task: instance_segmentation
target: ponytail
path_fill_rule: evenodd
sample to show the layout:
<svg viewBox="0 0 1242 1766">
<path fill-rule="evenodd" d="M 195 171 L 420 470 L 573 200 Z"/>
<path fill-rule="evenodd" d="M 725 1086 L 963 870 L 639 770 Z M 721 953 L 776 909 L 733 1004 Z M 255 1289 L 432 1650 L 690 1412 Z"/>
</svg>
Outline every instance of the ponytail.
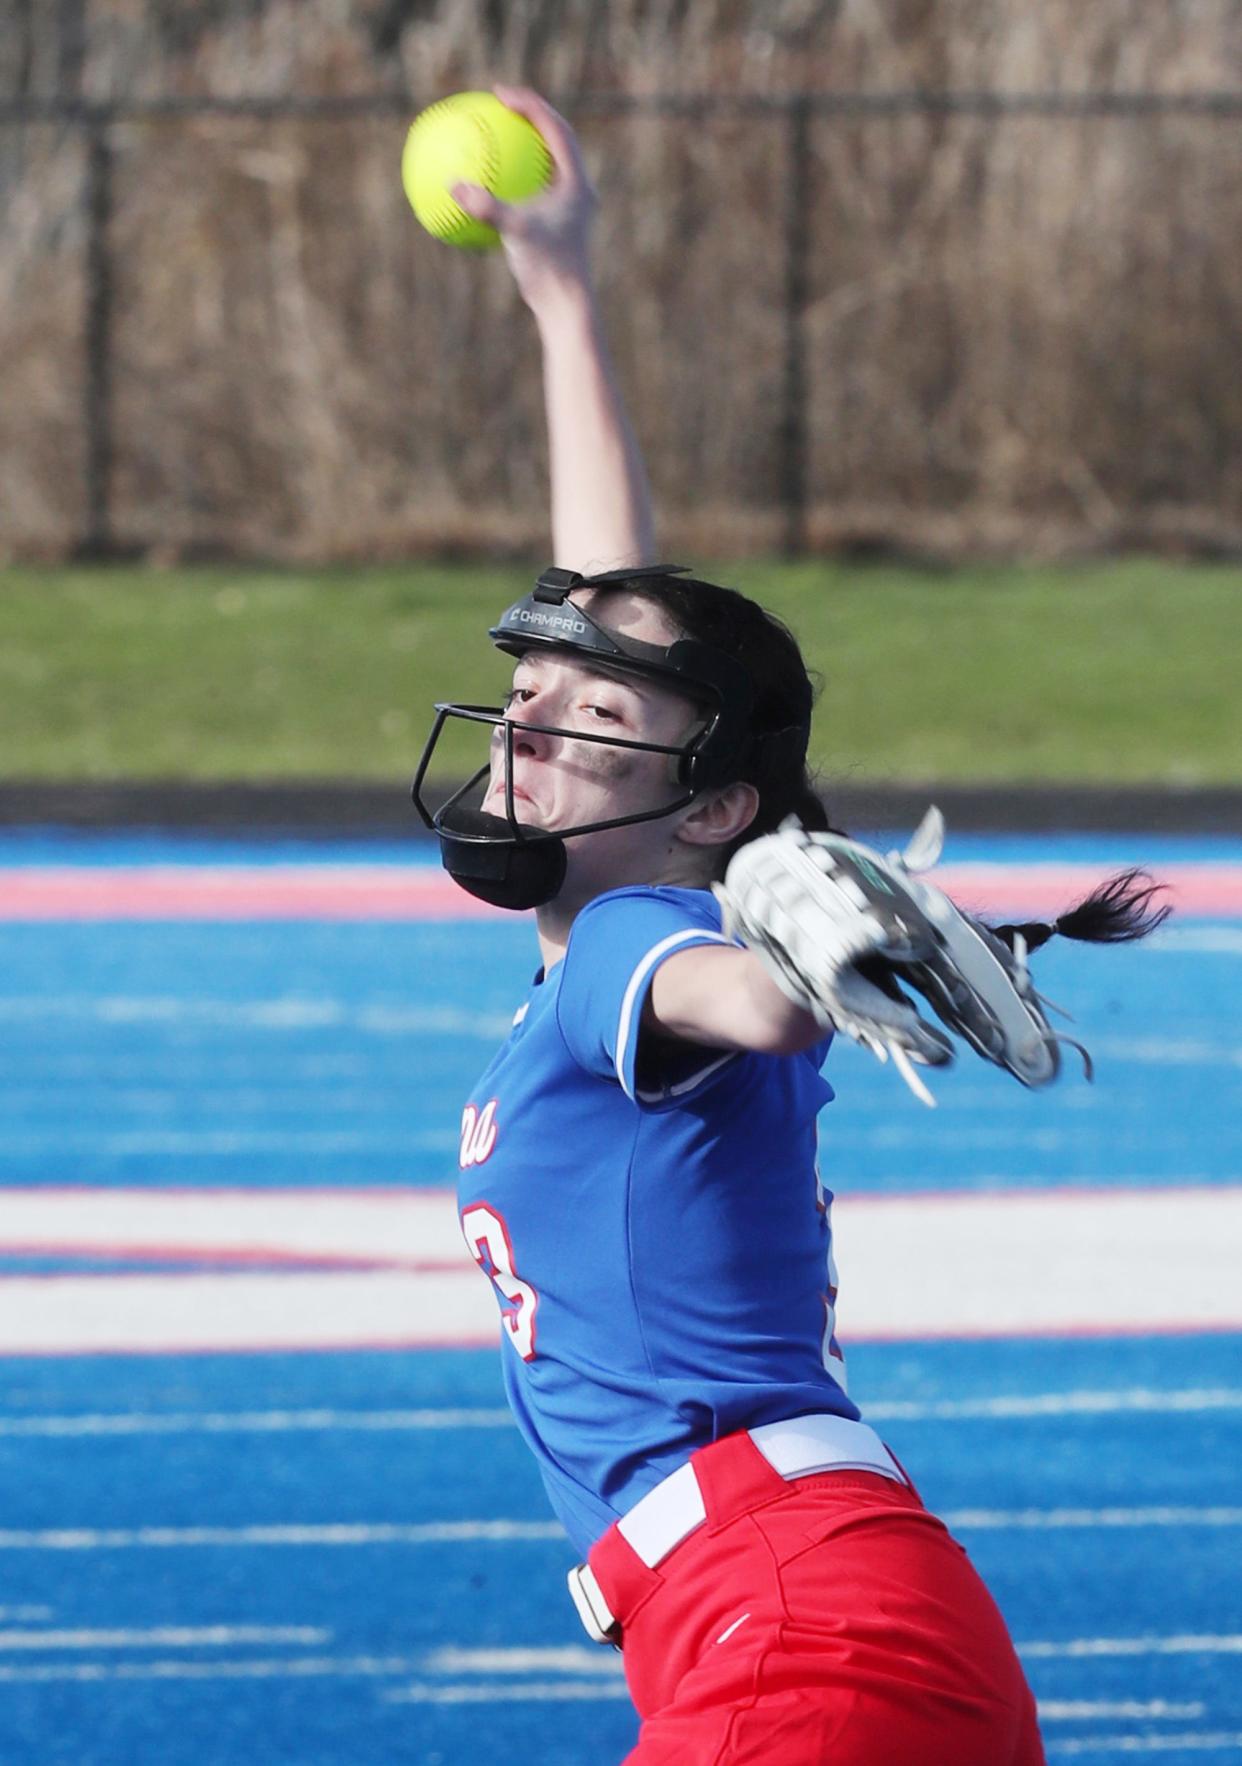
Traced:
<svg viewBox="0 0 1242 1766">
<path fill-rule="evenodd" d="M 1133 867 L 1112 876 L 1054 921 L 997 926 L 990 929 L 1012 949 L 1020 936 L 1029 952 L 1039 948 L 1056 934 L 1080 942 L 1114 944 L 1138 941 L 1158 929 L 1174 911 L 1168 902 L 1153 907 L 1153 900 L 1169 886 L 1158 882 L 1141 868 Z"/>
</svg>

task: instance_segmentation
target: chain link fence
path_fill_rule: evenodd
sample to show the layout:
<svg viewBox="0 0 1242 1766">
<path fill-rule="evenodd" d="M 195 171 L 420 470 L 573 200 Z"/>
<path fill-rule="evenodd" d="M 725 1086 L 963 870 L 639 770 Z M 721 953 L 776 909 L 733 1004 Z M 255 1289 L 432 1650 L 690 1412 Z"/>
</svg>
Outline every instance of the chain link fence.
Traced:
<svg viewBox="0 0 1242 1766">
<path fill-rule="evenodd" d="M 611 336 L 657 489 L 665 547 L 699 558 L 828 550 L 1044 555 L 1151 546 L 1221 554 L 1242 551 L 1242 131 L 1242 94 L 909 92 L 565 98 L 602 194 L 597 266 Z M 536 340 L 501 262 L 439 247 L 413 223 L 397 175 L 405 123 L 424 100 L 403 91 L 356 98 L 94 102 L 22 99 L 0 104 L 0 544 L 8 559 L 127 555 L 317 560 L 546 547 L 546 488 Z"/>
</svg>

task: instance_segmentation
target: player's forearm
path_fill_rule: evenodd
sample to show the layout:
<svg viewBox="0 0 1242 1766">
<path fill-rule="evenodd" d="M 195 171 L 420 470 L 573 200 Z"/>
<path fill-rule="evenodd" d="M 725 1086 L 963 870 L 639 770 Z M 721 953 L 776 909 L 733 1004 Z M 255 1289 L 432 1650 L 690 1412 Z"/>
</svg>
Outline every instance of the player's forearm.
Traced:
<svg viewBox="0 0 1242 1766">
<path fill-rule="evenodd" d="M 772 1054 L 795 1054 L 810 1047 L 826 1035 L 823 1025 L 810 1013 L 795 1004 L 774 984 L 753 952 L 717 945 L 677 952 L 662 963 L 654 975 L 644 1011 L 643 1026 L 663 1035 L 710 1047 L 743 1049 Z"/>
<path fill-rule="evenodd" d="M 535 315 L 543 347 L 543 379 L 549 442 L 554 560 L 560 566 L 586 572 L 655 561 L 652 501 L 643 459 L 625 407 L 604 335 L 597 304 L 587 281 L 564 286 L 542 302 Z"/>
</svg>

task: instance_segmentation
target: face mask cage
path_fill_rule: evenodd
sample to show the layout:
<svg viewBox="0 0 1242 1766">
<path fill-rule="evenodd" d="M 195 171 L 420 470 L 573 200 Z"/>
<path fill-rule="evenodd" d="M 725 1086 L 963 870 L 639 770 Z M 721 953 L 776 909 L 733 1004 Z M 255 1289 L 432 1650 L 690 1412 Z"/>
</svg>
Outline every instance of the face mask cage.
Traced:
<svg viewBox="0 0 1242 1766">
<path fill-rule="evenodd" d="M 703 730 L 685 746 L 652 743 L 508 718 L 504 709 L 438 701 L 435 708 L 437 716 L 417 770 L 411 795 L 425 825 L 437 833 L 471 844 L 485 844 L 498 838 L 497 827 L 474 827 L 454 817 L 459 810 L 484 823 L 504 823 L 507 837 L 526 846 L 658 819 L 690 804 L 700 787 L 693 785 L 696 758 L 720 719 L 715 713 Z M 652 809 L 562 829 L 541 829 L 518 822 L 513 788 L 515 738 L 526 731 L 609 748 L 659 754 L 677 759 L 677 782 L 687 787 L 681 797 Z M 479 802 L 486 796 L 491 770 L 491 757 L 435 810 L 425 801 L 425 779 L 443 727 L 450 717 L 490 726 L 501 731 L 504 748 L 504 816 L 479 816 L 479 803 L 470 803 L 471 796 L 482 785 Z"/>
</svg>

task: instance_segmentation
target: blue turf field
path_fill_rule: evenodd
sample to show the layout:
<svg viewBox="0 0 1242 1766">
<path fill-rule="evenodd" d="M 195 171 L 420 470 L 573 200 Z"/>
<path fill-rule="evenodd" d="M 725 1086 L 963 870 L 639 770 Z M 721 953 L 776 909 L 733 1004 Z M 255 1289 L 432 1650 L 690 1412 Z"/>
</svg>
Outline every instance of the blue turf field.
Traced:
<svg viewBox="0 0 1242 1766">
<path fill-rule="evenodd" d="M 465 1766 L 500 1755 L 558 1766 L 608 1766 L 635 1733 L 613 1655 L 585 1645 L 562 1588 L 570 1551 L 556 1533 L 533 1467 L 502 1415 L 496 1354 L 470 1351 L 10 1358 L 0 1428 L 0 1761 L 180 1765 L 399 1762 Z M 476 925 L 0 925 L 0 1186 L 366 1186 L 451 1183 L 458 1100 L 504 1026 L 534 964 L 529 927 Z M 970 1549 L 1009 1618 L 1041 1702 L 1050 1760 L 1082 1757 L 1111 1766 L 1149 1755 L 1173 1766 L 1242 1758 L 1242 1389 L 1238 1337 L 865 1344 L 851 1353 L 851 1389 Z M 1100 1071 L 1093 1090 L 1070 1078 L 1040 1098 L 966 1065 L 938 1082 L 940 1112 L 921 1113 L 867 1057 L 841 1049 L 825 1137 L 825 1176 L 840 1192 L 1238 1183 L 1242 1178 L 1242 923 L 1197 920 L 1136 951 L 1048 950 L 1039 966 L 1046 991 L 1072 1004 Z M 211 846 L 156 838 L 92 841 L 49 835 L 0 841 L 0 865 L 405 856 L 376 849 Z M 1242 860 L 1238 842 L 1059 842 L 1056 857 Z M 1013 839 L 954 843 L 955 856 L 1022 856 Z M 14 1255 L 8 1271 L 58 1270 L 57 1260 Z"/>
</svg>

